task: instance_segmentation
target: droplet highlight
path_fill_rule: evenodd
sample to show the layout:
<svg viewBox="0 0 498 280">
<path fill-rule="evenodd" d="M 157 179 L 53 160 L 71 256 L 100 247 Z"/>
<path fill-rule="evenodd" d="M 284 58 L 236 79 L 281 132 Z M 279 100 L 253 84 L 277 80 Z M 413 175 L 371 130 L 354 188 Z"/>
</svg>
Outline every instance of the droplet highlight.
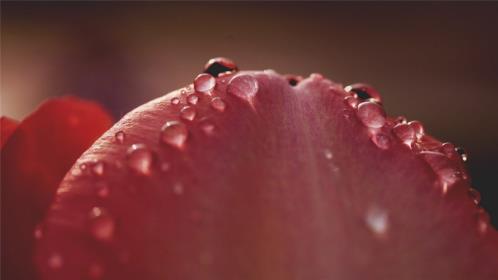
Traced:
<svg viewBox="0 0 498 280">
<path fill-rule="evenodd" d="M 219 97 L 216 97 L 211 100 L 211 107 L 215 109 L 216 111 L 220 112 L 224 112 L 226 107 L 226 103 Z"/>
<path fill-rule="evenodd" d="M 409 147 L 411 147 L 414 142 L 416 139 L 415 132 L 411 126 L 405 123 L 399 123 L 392 128 L 393 132 L 396 136 L 401 142 Z"/>
<path fill-rule="evenodd" d="M 366 126 L 372 128 L 380 128 L 385 125 L 386 119 L 386 115 L 382 107 L 376 103 L 367 101 L 362 103 L 358 105 L 357 115 L 361 122 Z"/>
<path fill-rule="evenodd" d="M 199 74 L 194 80 L 194 87 L 195 91 L 204 93 L 208 93 L 214 88 L 216 84 L 216 80 L 213 76 L 209 74 L 203 73 L 204 74 Z"/>
<path fill-rule="evenodd" d="M 115 228 L 115 224 L 114 220 L 106 210 L 100 207 L 93 207 L 90 212 L 90 232 L 94 238 L 100 241 L 108 241 L 112 240 L 114 234 Z"/>
<path fill-rule="evenodd" d="M 419 140 L 424 136 L 424 128 L 422 123 L 418 121 L 415 120 L 408 123 L 409 126 L 411 126 L 415 133 L 416 138 Z"/>
<path fill-rule="evenodd" d="M 391 144 L 391 140 L 390 137 L 386 134 L 382 133 L 374 133 L 371 137 L 372 142 L 379 148 L 383 150 L 388 150 Z"/>
<path fill-rule="evenodd" d="M 153 169 L 154 157 L 153 153 L 146 145 L 142 144 L 134 144 L 128 149 L 127 154 L 127 164 L 130 169 L 137 174 L 147 176 L 151 174 Z"/>
<path fill-rule="evenodd" d="M 378 236 L 385 236 L 388 230 L 389 226 L 389 221 L 387 212 L 383 210 L 376 207 L 373 207 L 367 211 L 365 218 L 365 221 L 368 228 L 369 228 L 371 232 Z"/>
<path fill-rule="evenodd" d="M 247 101 L 252 104 L 252 101 L 256 95 L 259 89 L 259 85 L 257 80 L 253 76 L 245 74 L 246 75 L 238 75 L 232 78 L 227 86 L 227 91 L 228 93 Z"/>
<path fill-rule="evenodd" d="M 192 121 L 195 119 L 197 113 L 196 112 L 195 108 L 190 106 L 186 106 L 182 108 L 180 113 L 180 117 L 185 120 Z"/>
<path fill-rule="evenodd" d="M 199 99 L 199 98 L 196 94 L 192 94 L 187 97 L 187 102 L 192 105 L 196 105 L 198 103 Z"/>
<path fill-rule="evenodd" d="M 125 140 L 126 135 L 125 134 L 123 131 L 118 131 L 117 133 L 116 131 L 114 138 L 115 138 L 115 142 L 119 144 L 123 144 Z"/>
<path fill-rule="evenodd" d="M 103 176 L 104 174 L 105 166 L 104 162 L 100 161 L 98 161 L 94 163 L 91 170 L 92 170 L 92 173 L 97 176 Z"/>
<path fill-rule="evenodd" d="M 63 265 L 63 259 L 61 255 L 57 253 L 52 253 L 49 257 L 47 261 L 47 264 L 49 268 L 55 270 L 60 269 Z"/>
<path fill-rule="evenodd" d="M 177 97 L 175 97 L 171 99 L 171 104 L 176 105 L 178 105 L 180 103 L 180 99 Z"/>
</svg>

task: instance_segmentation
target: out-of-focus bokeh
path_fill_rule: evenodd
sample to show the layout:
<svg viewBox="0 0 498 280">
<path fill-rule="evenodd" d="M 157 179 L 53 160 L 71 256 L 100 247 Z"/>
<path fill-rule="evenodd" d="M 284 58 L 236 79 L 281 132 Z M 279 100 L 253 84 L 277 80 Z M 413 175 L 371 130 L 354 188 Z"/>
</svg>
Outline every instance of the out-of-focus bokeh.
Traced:
<svg viewBox="0 0 498 280">
<path fill-rule="evenodd" d="M 1 114 L 21 119 L 49 96 L 72 94 L 102 102 L 118 118 L 140 104 L 190 82 L 210 57 L 225 56 L 234 59 L 242 69 L 274 69 L 279 72 L 306 75 L 313 72 L 319 72 L 336 81 L 346 84 L 360 81 L 371 83 L 382 93 L 388 113 L 422 121 L 430 133 L 444 140 L 449 140 L 466 148 L 470 157 L 468 163 L 475 187 L 483 194 L 483 206 L 492 211 L 493 223 L 498 224 L 498 38 L 498 3 L 230 3 L 90 2 L 51 2 L 45 3 L 1 2 Z"/>
</svg>

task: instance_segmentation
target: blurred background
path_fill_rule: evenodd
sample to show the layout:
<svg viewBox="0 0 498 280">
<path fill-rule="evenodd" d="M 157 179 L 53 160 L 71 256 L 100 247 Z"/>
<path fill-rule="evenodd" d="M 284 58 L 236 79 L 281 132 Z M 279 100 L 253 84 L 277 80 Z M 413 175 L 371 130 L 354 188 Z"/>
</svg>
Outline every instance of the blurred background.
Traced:
<svg viewBox="0 0 498 280">
<path fill-rule="evenodd" d="M 305 75 L 318 71 L 333 80 L 347 84 L 360 81 L 372 84 L 382 93 L 388 113 L 422 121 L 431 134 L 464 147 L 469 153 L 468 167 L 473 175 L 473 184 L 482 194 L 484 207 L 491 211 L 493 223 L 498 226 L 498 37 L 498 3 L 234 3 L 82 2 L 1 2 L 1 114 L 22 119 L 47 97 L 70 94 L 98 101 L 110 110 L 117 119 L 136 106 L 190 82 L 210 57 L 221 56 L 232 58 L 243 69 L 274 69 L 279 72 Z"/>
</svg>

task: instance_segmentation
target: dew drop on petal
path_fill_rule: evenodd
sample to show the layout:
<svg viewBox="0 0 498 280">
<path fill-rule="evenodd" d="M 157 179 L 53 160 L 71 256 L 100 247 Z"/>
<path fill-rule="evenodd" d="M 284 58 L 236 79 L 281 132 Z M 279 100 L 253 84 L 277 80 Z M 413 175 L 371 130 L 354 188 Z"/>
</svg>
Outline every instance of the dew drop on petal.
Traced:
<svg viewBox="0 0 498 280">
<path fill-rule="evenodd" d="M 205 121 L 200 124 L 200 126 L 201 130 L 207 135 L 211 135 L 213 134 L 215 129 L 215 125 L 212 123 L 208 121 Z"/>
<path fill-rule="evenodd" d="M 43 229 L 41 224 L 40 224 L 36 226 L 34 231 L 34 235 L 35 239 L 39 240 L 40 239 L 43 237 Z"/>
<path fill-rule="evenodd" d="M 161 129 L 161 133 L 160 138 L 162 142 L 166 144 L 180 149 L 184 147 L 188 136 L 188 131 L 186 125 L 180 122 L 176 121 L 168 121 Z"/>
<path fill-rule="evenodd" d="M 385 150 L 389 149 L 389 148 L 391 144 L 391 140 L 389 136 L 383 133 L 379 132 L 380 133 L 374 133 L 371 137 L 372 142 L 379 148 Z"/>
<path fill-rule="evenodd" d="M 195 91 L 199 92 L 206 93 L 210 92 L 215 86 L 216 82 L 215 78 L 212 75 L 205 73 L 201 74 L 199 74 L 194 80 L 194 87 Z"/>
<path fill-rule="evenodd" d="M 81 171 L 85 171 L 88 167 L 89 166 L 85 163 L 83 163 L 79 166 L 81 170 Z"/>
<path fill-rule="evenodd" d="M 487 232 L 490 223 L 490 219 L 489 215 L 484 209 L 480 208 L 477 212 L 477 228 L 479 233 L 484 234 Z"/>
<path fill-rule="evenodd" d="M 215 77 L 218 77 L 221 73 L 230 72 L 234 71 L 234 72 L 238 71 L 238 68 L 236 64 L 231 60 L 227 58 L 221 57 L 217 57 L 209 60 L 204 67 L 204 72 L 210 74 Z"/>
<path fill-rule="evenodd" d="M 180 113 L 180 117 L 185 120 L 192 121 L 194 120 L 196 116 L 196 112 L 195 108 L 194 108 L 190 106 L 186 106 L 182 108 Z"/>
<path fill-rule="evenodd" d="M 161 171 L 166 172 L 170 170 L 171 166 L 171 164 L 167 162 L 162 162 L 160 166 Z"/>
<path fill-rule="evenodd" d="M 192 105 L 196 105 L 198 102 L 199 98 L 196 94 L 192 94 L 187 97 L 187 102 Z"/>
<path fill-rule="evenodd" d="M 123 144 L 125 140 L 126 135 L 125 134 L 123 131 L 119 131 L 115 133 L 115 139 L 116 143 Z"/>
<path fill-rule="evenodd" d="M 100 161 L 96 161 L 92 167 L 92 173 L 97 176 L 103 176 L 104 174 L 105 166 L 104 162 Z"/>
<path fill-rule="evenodd" d="M 216 110 L 220 112 L 223 112 L 225 110 L 226 106 L 225 102 L 219 97 L 216 97 L 211 100 L 211 106 Z"/>
<path fill-rule="evenodd" d="M 324 157 L 328 160 L 332 159 L 333 158 L 333 154 L 331 150 L 327 149 L 325 149 L 324 152 Z"/>
<path fill-rule="evenodd" d="M 241 74 L 243 75 L 238 75 L 232 78 L 227 86 L 227 91 L 228 93 L 247 101 L 252 102 L 252 100 L 256 95 L 259 89 L 259 85 L 257 80 L 253 76 L 245 74 Z"/>
<path fill-rule="evenodd" d="M 90 212 L 90 231 L 93 237 L 98 240 L 103 241 L 108 241 L 112 240 L 114 234 L 115 228 L 115 224 L 114 220 L 106 210 L 100 207 L 93 207 Z"/>
<path fill-rule="evenodd" d="M 424 135 L 424 128 L 421 122 L 417 121 L 412 121 L 407 124 L 411 126 L 415 133 L 415 135 L 417 139 L 421 139 Z"/>
<path fill-rule="evenodd" d="M 52 253 L 49 257 L 47 261 L 47 264 L 49 268 L 54 270 L 59 269 L 63 266 L 63 258 L 60 254 L 56 253 Z"/>
<path fill-rule="evenodd" d="M 399 123 L 393 127 L 393 132 L 397 137 L 399 139 L 406 145 L 410 147 L 416 139 L 415 132 L 412 127 L 407 124 L 403 123 Z"/>
<path fill-rule="evenodd" d="M 178 105 L 180 103 L 180 99 L 177 97 L 175 97 L 171 99 L 171 104 L 176 105 Z"/>
<path fill-rule="evenodd" d="M 456 154 L 455 147 L 452 143 L 446 142 L 441 145 L 441 149 L 444 154 L 449 158 L 451 158 Z"/>
<path fill-rule="evenodd" d="M 389 221 L 387 212 L 383 210 L 376 207 L 373 207 L 368 210 L 366 214 L 365 220 L 366 224 L 371 231 L 371 232 L 375 234 L 375 235 L 382 236 L 386 234 L 389 227 Z"/>
<path fill-rule="evenodd" d="M 180 183 L 176 183 L 175 185 L 174 183 L 173 189 L 173 193 L 177 195 L 179 195 L 183 194 L 184 188 L 182 184 Z"/>
<path fill-rule="evenodd" d="M 128 149 L 127 154 L 127 164 L 130 169 L 136 173 L 140 175 L 147 176 L 151 174 L 152 172 L 154 161 L 154 154 L 146 145 L 142 144 L 134 144 Z"/>
<path fill-rule="evenodd" d="M 361 122 L 366 126 L 372 128 L 379 128 L 385 125 L 386 120 L 386 116 L 384 111 L 382 107 L 376 103 L 372 102 L 364 102 L 359 104 L 358 108 L 357 115 Z"/>
<path fill-rule="evenodd" d="M 357 98 L 355 96 L 349 95 L 350 96 L 346 96 L 344 99 L 347 105 L 351 107 L 352 108 L 357 108 L 359 102 Z"/>
</svg>

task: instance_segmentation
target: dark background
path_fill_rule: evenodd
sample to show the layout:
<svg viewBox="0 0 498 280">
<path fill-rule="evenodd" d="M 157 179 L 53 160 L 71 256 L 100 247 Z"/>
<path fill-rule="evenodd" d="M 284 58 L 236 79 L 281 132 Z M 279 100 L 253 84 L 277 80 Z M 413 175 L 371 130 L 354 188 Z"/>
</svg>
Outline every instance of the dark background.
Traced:
<svg viewBox="0 0 498 280">
<path fill-rule="evenodd" d="M 382 93 L 389 114 L 421 120 L 431 134 L 466 148 L 470 156 L 468 166 L 473 176 L 473 184 L 482 194 L 484 207 L 491 211 L 494 224 L 498 226 L 498 193 L 496 184 L 498 173 L 498 3 L 181 3 L 148 2 L 144 3 L 110 2 L 94 3 L 54 3 L 1 2 L 1 113 L 19 119 L 25 116 L 47 97 L 70 93 L 101 102 L 118 118 L 131 109 L 151 99 L 190 82 L 210 57 L 225 56 L 234 59 L 242 69 L 274 69 L 279 72 L 305 75 L 318 71 L 333 80 L 347 84 L 359 81 L 371 83 Z"/>
</svg>

